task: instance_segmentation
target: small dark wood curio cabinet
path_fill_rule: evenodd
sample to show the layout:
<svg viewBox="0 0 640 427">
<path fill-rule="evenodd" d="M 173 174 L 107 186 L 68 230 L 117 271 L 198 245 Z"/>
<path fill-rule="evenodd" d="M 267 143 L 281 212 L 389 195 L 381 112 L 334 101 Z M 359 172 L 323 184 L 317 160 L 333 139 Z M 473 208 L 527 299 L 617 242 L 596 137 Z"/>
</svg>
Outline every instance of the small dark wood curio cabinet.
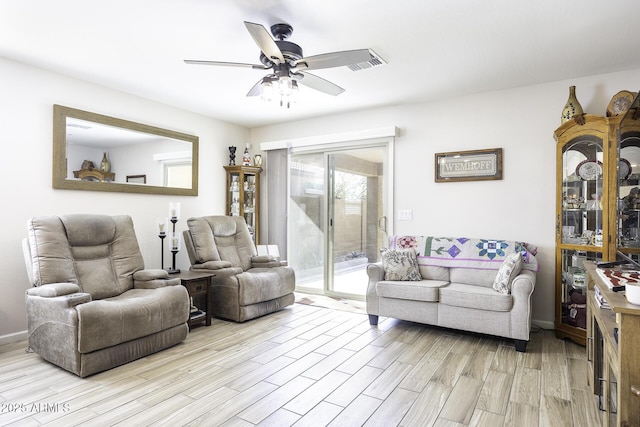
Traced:
<svg viewBox="0 0 640 427">
<path fill-rule="evenodd" d="M 254 239 L 255 244 L 259 244 L 260 193 L 260 175 L 262 171 L 262 167 L 235 165 L 224 166 L 227 174 L 226 185 L 227 185 L 226 206 L 226 214 L 230 216 L 243 216 Z"/>
</svg>

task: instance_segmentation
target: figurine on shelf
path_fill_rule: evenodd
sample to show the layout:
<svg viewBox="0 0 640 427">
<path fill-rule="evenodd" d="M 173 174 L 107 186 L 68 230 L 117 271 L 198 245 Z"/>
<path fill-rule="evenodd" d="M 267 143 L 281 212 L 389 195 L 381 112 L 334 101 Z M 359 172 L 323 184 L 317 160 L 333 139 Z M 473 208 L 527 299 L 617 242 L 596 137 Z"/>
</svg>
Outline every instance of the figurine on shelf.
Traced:
<svg viewBox="0 0 640 427">
<path fill-rule="evenodd" d="M 235 146 L 231 146 L 229 147 L 228 148 L 230 153 L 229 156 L 229 165 L 235 165 L 235 158 L 236 148 Z"/>
<path fill-rule="evenodd" d="M 251 159 L 248 147 L 246 147 L 244 151 L 243 158 L 243 165 L 248 166 L 252 165 L 251 164 Z"/>
</svg>

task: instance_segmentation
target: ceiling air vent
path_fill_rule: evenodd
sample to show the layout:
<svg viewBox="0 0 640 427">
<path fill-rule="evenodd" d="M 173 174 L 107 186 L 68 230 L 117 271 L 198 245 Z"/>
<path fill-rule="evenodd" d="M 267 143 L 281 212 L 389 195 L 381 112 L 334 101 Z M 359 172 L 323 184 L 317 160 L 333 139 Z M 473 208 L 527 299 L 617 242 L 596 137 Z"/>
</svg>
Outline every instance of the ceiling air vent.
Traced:
<svg viewBox="0 0 640 427">
<path fill-rule="evenodd" d="M 372 57 L 369 61 L 355 64 L 348 65 L 348 68 L 355 72 L 356 71 L 364 70 L 370 68 L 386 64 L 387 62 L 376 53 L 373 50 L 369 49 L 369 51 Z"/>
</svg>

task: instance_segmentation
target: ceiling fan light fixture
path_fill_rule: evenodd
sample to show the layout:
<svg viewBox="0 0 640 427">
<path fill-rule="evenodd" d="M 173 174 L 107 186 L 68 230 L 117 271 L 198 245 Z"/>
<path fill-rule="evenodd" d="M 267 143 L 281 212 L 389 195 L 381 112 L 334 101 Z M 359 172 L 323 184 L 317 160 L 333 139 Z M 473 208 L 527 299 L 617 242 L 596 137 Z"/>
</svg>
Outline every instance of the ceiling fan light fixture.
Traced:
<svg viewBox="0 0 640 427">
<path fill-rule="evenodd" d="M 296 103 L 298 96 L 298 88 L 297 81 L 293 80 L 289 78 L 289 83 L 287 83 L 287 93 L 281 92 L 280 101 L 280 106 L 283 107 L 290 108 L 291 104 Z"/>
<path fill-rule="evenodd" d="M 292 79 L 288 76 L 283 76 L 279 78 L 279 89 L 281 96 L 290 96 L 292 91 Z"/>
<path fill-rule="evenodd" d="M 262 101 L 271 103 L 272 102 L 278 104 L 282 107 L 288 108 L 297 101 L 298 93 L 298 82 L 288 76 L 269 76 L 264 77 L 260 85 L 261 91 L 261 97 Z"/>
<path fill-rule="evenodd" d="M 274 87 L 272 79 L 268 77 L 264 77 L 262 81 L 261 86 L 261 96 L 262 100 L 266 102 L 270 102 L 273 100 L 274 92 Z"/>
</svg>

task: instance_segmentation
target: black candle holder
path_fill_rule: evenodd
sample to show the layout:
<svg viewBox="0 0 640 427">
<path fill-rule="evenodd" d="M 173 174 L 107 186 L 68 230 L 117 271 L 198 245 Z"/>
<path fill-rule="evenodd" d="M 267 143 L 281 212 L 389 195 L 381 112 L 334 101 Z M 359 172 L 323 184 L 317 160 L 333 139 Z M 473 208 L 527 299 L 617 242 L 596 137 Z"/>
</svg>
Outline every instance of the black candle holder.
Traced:
<svg viewBox="0 0 640 427">
<path fill-rule="evenodd" d="M 164 269 L 164 239 L 166 238 L 166 234 L 164 231 L 160 231 L 159 233 L 159 237 L 161 240 L 161 269 Z"/>
<path fill-rule="evenodd" d="M 175 231 L 175 225 L 178 221 L 177 217 L 174 216 L 169 219 L 172 224 L 172 243 L 171 241 L 172 246 L 171 250 L 172 254 L 172 267 L 167 269 L 169 274 L 173 274 L 180 273 L 180 269 L 176 269 L 176 255 L 179 251 L 178 246 L 178 237 Z M 175 246 L 174 244 L 175 241 Z"/>
</svg>

